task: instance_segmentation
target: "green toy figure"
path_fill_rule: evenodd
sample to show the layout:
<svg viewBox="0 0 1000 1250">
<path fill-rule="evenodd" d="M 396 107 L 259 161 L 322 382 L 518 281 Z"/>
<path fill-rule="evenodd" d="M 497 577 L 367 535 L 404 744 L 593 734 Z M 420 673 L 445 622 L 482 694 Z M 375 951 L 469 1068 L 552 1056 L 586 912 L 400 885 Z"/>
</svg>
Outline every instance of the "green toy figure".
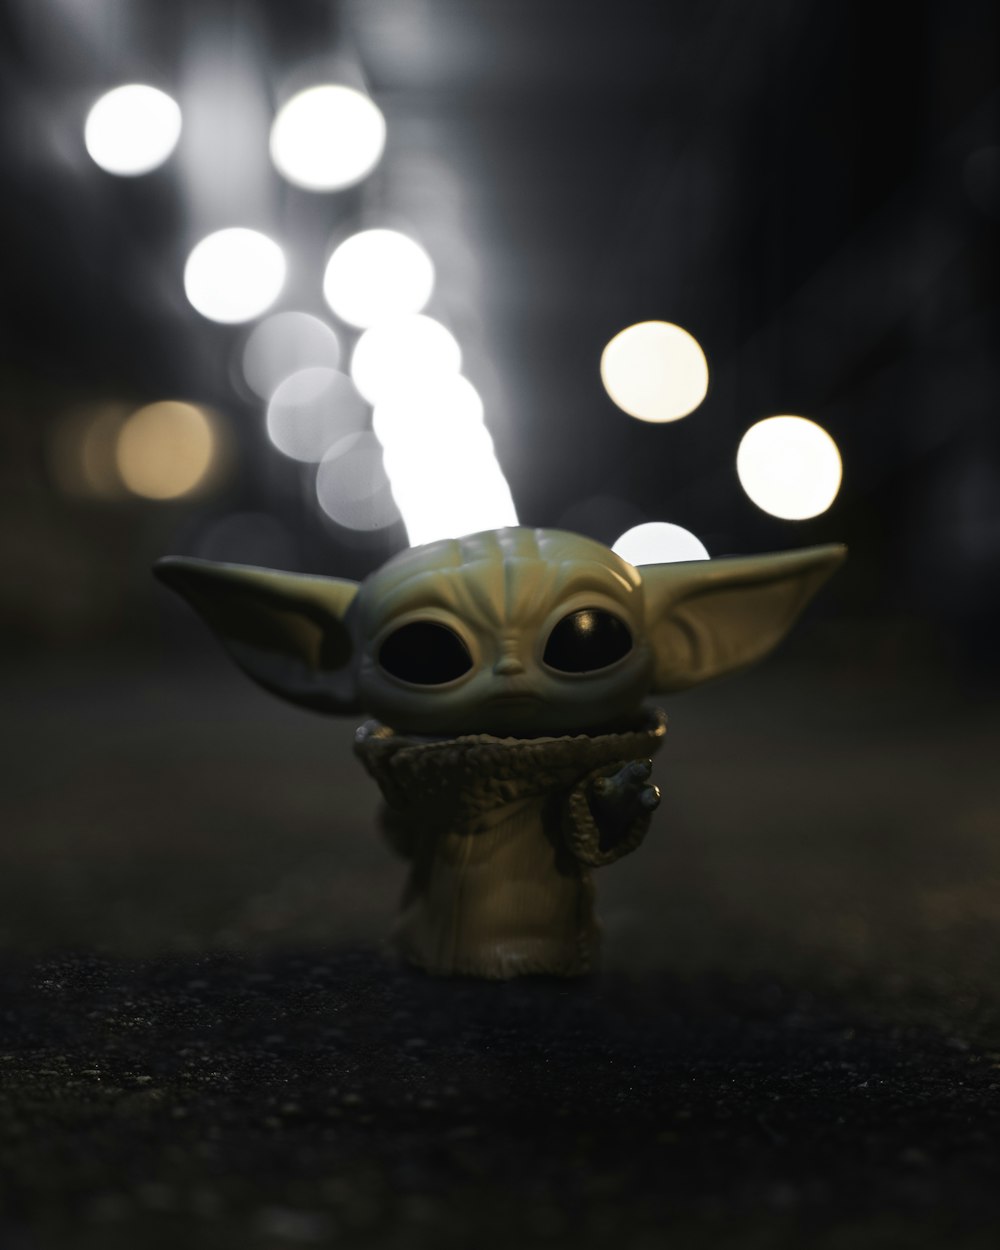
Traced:
<svg viewBox="0 0 1000 1250">
<path fill-rule="evenodd" d="M 412 865 L 393 942 L 404 959 L 432 973 L 504 979 L 523 974 L 576 975 L 594 969 L 600 944 L 590 872 L 638 848 L 660 795 L 650 780 L 651 758 L 665 736 L 665 715 L 642 705 L 648 694 L 678 691 L 744 667 L 766 654 L 784 637 L 810 598 L 845 558 L 844 547 L 828 546 L 775 554 L 634 567 L 597 541 L 551 529 L 507 528 L 410 548 L 358 583 L 180 558 L 159 561 L 156 574 L 195 606 L 247 674 L 273 693 L 318 711 L 374 715 L 356 732 L 356 752 L 383 792 L 385 833 Z"/>
</svg>

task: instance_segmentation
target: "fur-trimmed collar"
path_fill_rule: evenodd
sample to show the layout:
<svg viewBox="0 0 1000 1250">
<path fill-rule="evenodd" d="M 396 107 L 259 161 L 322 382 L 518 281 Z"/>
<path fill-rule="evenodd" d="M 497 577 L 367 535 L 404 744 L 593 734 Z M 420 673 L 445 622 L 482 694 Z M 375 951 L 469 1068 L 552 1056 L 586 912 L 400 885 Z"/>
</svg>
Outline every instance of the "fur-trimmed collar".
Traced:
<svg viewBox="0 0 1000 1250">
<path fill-rule="evenodd" d="M 376 721 L 368 721 L 356 731 L 354 750 L 379 785 L 391 807 L 424 813 L 438 821 L 474 817 L 504 804 L 571 788 L 577 781 L 594 770 L 652 755 L 660 746 L 666 729 L 666 716 L 660 709 L 644 709 L 634 723 L 617 731 L 557 737 L 499 738 L 484 733 L 444 739 L 401 735 Z"/>
</svg>

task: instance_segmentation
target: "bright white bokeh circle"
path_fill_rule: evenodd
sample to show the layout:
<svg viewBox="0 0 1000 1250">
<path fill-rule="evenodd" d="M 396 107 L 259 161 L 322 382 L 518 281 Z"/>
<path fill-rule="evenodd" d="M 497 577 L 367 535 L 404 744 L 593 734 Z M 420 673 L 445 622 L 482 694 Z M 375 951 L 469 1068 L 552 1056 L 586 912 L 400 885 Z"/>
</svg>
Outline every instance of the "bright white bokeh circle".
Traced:
<svg viewBox="0 0 1000 1250">
<path fill-rule="evenodd" d="M 434 287 L 434 267 L 428 254 L 417 242 L 400 232 L 387 229 L 370 229 L 353 235 L 342 242 L 333 252 L 324 273 L 323 292 L 328 305 L 342 320 L 354 326 L 364 328 L 389 317 L 417 313 L 425 306 Z"/>
<path fill-rule="evenodd" d="M 351 361 L 351 375 L 359 391 L 375 405 L 395 392 L 415 389 L 442 375 L 458 373 L 461 366 L 461 350 L 454 336 L 441 323 L 424 315 L 413 315 L 380 322 L 366 330 L 358 340 Z"/>
<path fill-rule="evenodd" d="M 660 321 L 648 321 L 627 327 L 612 338 L 602 352 L 600 371 L 603 384 L 612 401 L 626 413 L 643 421 L 661 423 L 677 420 L 689 414 L 701 404 L 707 392 L 709 375 L 706 358 L 696 339 L 680 326 Z"/>
<path fill-rule="evenodd" d="M 620 536 L 612 546 L 612 550 L 633 566 L 710 559 L 708 550 L 697 536 L 683 527 L 668 522 L 649 522 L 632 527 Z"/>
<path fill-rule="evenodd" d="M 192 250 L 185 265 L 184 284 L 186 294 L 193 307 L 205 317 L 216 322 L 232 324 L 250 320 L 266 311 L 276 300 L 284 284 L 286 269 L 284 254 L 275 242 L 260 232 L 240 227 L 220 230 L 205 237 Z"/>
<path fill-rule="evenodd" d="M 497 461 L 493 441 L 485 425 L 483 402 L 473 385 L 458 373 L 438 373 L 405 387 L 394 388 L 374 406 L 373 429 L 384 450 L 384 466 L 412 545 L 517 524 L 517 516 L 508 484 Z"/>
<path fill-rule="evenodd" d="M 335 332 L 316 316 L 298 311 L 285 311 L 268 316 L 252 329 L 247 338 L 242 352 L 242 371 L 248 385 L 260 398 L 269 399 L 281 382 L 300 370 L 311 367 L 337 368 L 340 358 L 340 344 Z"/>
<path fill-rule="evenodd" d="M 399 519 L 400 514 L 383 467 L 381 446 L 370 431 L 362 431 L 347 436 L 337 441 L 327 452 L 317 470 L 316 493 L 319 504 L 328 517 L 344 527 L 364 531 L 378 530 L 387 527 Z"/>
<path fill-rule="evenodd" d="M 268 403 L 266 423 L 269 438 L 278 449 L 290 458 L 305 462 L 319 463 L 334 443 L 361 430 L 367 423 L 367 405 L 347 376 L 333 369 L 317 367 L 301 370 L 284 379 L 275 390 Z"/>
<path fill-rule="evenodd" d="M 385 145 L 386 127 L 383 115 L 369 96 L 351 87 L 329 84 L 314 86 L 298 93 L 285 103 L 276 116 L 270 133 L 270 153 L 276 168 L 292 184 L 312 191 L 332 191 L 355 184 L 368 175 L 378 163 Z"/>
<path fill-rule="evenodd" d="M 148 172 L 162 164 L 174 150 L 181 132 L 182 120 L 180 107 L 169 95 L 148 85 L 128 84 L 113 89 L 99 98 L 89 111 L 84 128 L 84 141 L 89 154 L 96 164 L 107 172 L 121 176 L 137 176 Z"/>
<path fill-rule="evenodd" d="M 410 543 L 416 545 L 446 538 L 455 538 L 479 531 L 518 525 L 518 519 L 508 484 L 495 458 L 489 454 L 466 456 L 460 466 L 444 462 L 427 468 L 423 473 L 415 472 L 401 461 L 394 474 L 392 459 L 386 452 L 386 467 L 392 486 L 392 492 L 403 518 Z"/>
<path fill-rule="evenodd" d="M 492 438 L 483 425 L 477 425 L 450 432 L 434 431 L 422 439 L 384 447 L 384 460 L 387 473 L 394 486 L 412 482 L 419 487 L 428 487 L 435 482 L 430 493 L 451 493 L 457 483 L 470 480 L 485 466 L 496 466 L 496 459 Z"/>
<path fill-rule="evenodd" d="M 836 443 L 822 427 L 809 419 L 793 415 L 779 415 L 760 420 L 744 434 L 737 451 L 737 472 L 744 491 L 757 506 L 771 515 L 788 520 L 808 519 L 826 511 L 837 496 L 842 478 L 842 462 Z"/>
<path fill-rule="evenodd" d="M 452 373 L 430 379 L 425 385 L 410 390 L 394 389 L 374 407 L 373 430 L 385 449 L 407 449 L 419 454 L 420 448 L 443 439 L 460 444 L 466 436 L 475 439 L 482 435 L 489 437 L 485 429 L 483 402 L 475 388 L 463 375 Z"/>
</svg>

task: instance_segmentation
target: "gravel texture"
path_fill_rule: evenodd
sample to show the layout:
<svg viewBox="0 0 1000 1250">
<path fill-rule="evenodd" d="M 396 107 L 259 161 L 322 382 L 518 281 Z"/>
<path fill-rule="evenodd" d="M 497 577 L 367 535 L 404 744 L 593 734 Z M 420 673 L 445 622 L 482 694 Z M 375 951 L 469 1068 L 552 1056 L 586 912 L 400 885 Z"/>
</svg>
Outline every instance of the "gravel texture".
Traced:
<svg viewBox="0 0 1000 1250">
<path fill-rule="evenodd" d="M 528 981 L 503 985 L 436 981 L 398 969 L 370 951 L 281 955 L 270 959 L 199 957 L 130 961 L 80 957 L 52 958 L 8 974 L 4 981 L 1 1181 L 7 1245 L 273 1247 L 318 1244 L 372 1246 L 659 1245 L 667 1232 L 684 1233 L 684 1244 L 723 1246 L 943 1244 L 995 1245 L 1000 1231 L 1000 1056 L 927 1024 L 901 1027 L 772 981 L 610 977 L 583 983 Z"/>
<path fill-rule="evenodd" d="M 4 1250 L 101 1250 L 350 1247 L 816 1247 L 990 1247 L 1000 1244 L 1000 808 L 995 781 L 1000 725 L 990 704 L 838 672 L 830 678 L 777 667 L 674 703 L 655 777 L 665 795 L 646 845 L 597 877 L 606 934 L 606 973 L 590 981 L 438 981 L 401 969 L 381 953 L 403 869 L 372 833 L 376 794 L 350 754 L 351 725 L 311 718 L 265 698 L 220 666 L 208 676 L 123 668 L 13 674 L 4 686 L 11 729 L 1 746 L 9 768 L 0 799 L 0 1243 Z"/>
</svg>

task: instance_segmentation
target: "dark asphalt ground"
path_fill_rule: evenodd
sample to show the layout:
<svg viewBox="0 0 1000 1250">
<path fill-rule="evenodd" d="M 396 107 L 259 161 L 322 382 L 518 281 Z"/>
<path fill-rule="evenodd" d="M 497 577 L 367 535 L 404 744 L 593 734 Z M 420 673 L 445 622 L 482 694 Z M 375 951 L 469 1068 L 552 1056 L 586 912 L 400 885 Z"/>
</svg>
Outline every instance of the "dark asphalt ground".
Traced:
<svg viewBox="0 0 1000 1250">
<path fill-rule="evenodd" d="M 380 953 L 402 870 L 370 831 L 375 794 L 349 754 L 350 729 L 272 703 L 231 674 L 72 667 L 9 676 L 0 877 L 0 1245 L 16 1250 L 56 1247 L 532 1246 L 751 1247 L 995 1246 L 1000 1243 L 1000 806 L 996 782 L 1000 719 L 986 700 L 842 672 L 827 682 L 776 661 L 758 673 L 676 700 L 656 774 L 665 798 L 647 846 L 598 878 L 607 935 L 607 972 L 589 982 L 439 982 L 399 969 Z"/>
</svg>

